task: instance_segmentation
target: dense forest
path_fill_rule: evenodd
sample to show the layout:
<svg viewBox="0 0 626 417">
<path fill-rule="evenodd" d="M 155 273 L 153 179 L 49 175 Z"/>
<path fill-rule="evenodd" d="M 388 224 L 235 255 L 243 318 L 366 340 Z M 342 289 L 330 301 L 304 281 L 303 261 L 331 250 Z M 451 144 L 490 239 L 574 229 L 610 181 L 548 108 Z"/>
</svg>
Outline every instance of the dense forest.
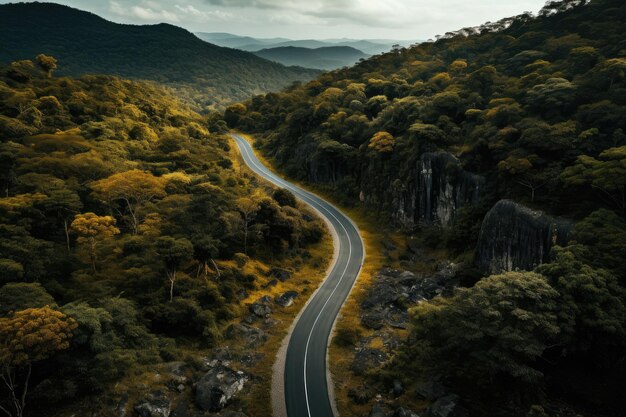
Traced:
<svg viewBox="0 0 626 417">
<path fill-rule="evenodd" d="M 622 415 L 624 403 L 621 392 L 626 375 L 626 271 L 623 264 L 626 255 L 626 6 L 622 0 L 551 0 L 536 17 L 528 13 L 478 27 L 445 34 L 436 41 L 395 50 L 280 93 L 261 95 L 226 109 L 225 120 L 232 127 L 256 134 L 258 148 L 288 175 L 324 188 L 346 204 L 362 204 L 381 219 L 390 221 L 428 248 L 442 250 L 457 264 L 461 288 L 412 306 L 410 335 L 382 372 L 372 373 L 370 381 L 399 379 L 407 386 L 426 375 L 434 375 L 460 395 L 472 415 L 525 416 L 570 415 L 553 404 L 563 399 L 584 415 Z"/>
<path fill-rule="evenodd" d="M 270 190 L 234 165 L 227 138 L 215 133 L 224 130 L 223 122 L 198 115 L 160 87 L 109 76 L 55 77 L 56 58 L 40 54 L 33 60 L 20 60 L 0 69 L 0 357 L 1 367 L 0 410 L 11 416 L 51 416 L 65 405 L 78 403 L 79 399 L 104 393 L 135 369 L 186 358 L 216 345 L 223 338 L 225 325 L 247 313 L 243 298 L 260 285 L 258 269 L 243 267 L 248 263 L 270 267 L 307 263 L 307 249 L 326 233 L 320 220 L 299 207 L 291 193 Z M 143 378 L 129 392 L 134 395 L 149 383 Z"/>
<path fill-rule="evenodd" d="M 93 14 L 57 4 L 36 2 L 0 5 L 0 37 L 2 41 L 0 52 L 0 62 L 4 64 L 23 59 L 28 59 L 40 53 L 51 55 L 63 62 L 58 74 L 68 75 L 101 74 L 115 75 L 127 78 L 155 81 L 173 88 L 177 95 L 202 110 L 211 110 L 237 100 L 243 100 L 255 94 L 282 89 L 297 81 L 309 80 L 320 72 L 302 68 L 289 68 L 260 58 L 251 53 L 220 47 L 203 41 L 184 29 L 166 24 L 144 26 L 116 24 Z"/>
</svg>

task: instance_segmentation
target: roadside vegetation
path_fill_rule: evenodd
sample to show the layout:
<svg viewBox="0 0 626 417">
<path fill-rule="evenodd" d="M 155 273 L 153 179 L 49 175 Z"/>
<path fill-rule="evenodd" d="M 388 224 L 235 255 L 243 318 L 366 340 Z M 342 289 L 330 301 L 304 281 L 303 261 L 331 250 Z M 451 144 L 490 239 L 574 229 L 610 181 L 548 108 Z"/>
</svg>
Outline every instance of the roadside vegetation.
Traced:
<svg viewBox="0 0 626 417">
<path fill-rule="evenodd" d="M 289 268 L 297 277 L 293 283 L 281 284 L 274 291 L 297 284 L 306 289 L 325 268 L 327 237 L 323 223 L 296 202 L 292 195 L 266 187 L 234 162 L 228 138 L 215 133 L 224 129 L 220 122 L 200 116 L 160 87 L 107 76 L 55 77 L 56 59 L 42 54 L 34 60 L 19 61 L 0 69 L 0 336 L 1 373 L 8 384 L 0 388 L 0 405 L 11 416 L 54 414 L 65 407 L 99 401 L 107 393 L 130 391 L 134 397 L 151 385 L 151 370 L 165 362 L 210 355 L 213 349 L 230 342 L 225 338 L 224 329 L 247 314 L 248 299 L 261 292 L 271 267 Z M 296 311 L 286 310 L 283 320 L 291 314 Z"/>
<path fill-rule="evenodd" d="M 402 346 L 391 350 L 387 367 L 368 376 L 379 392 L 391 391 L 393 380 L 400 380 L 410 391 L 421 377 L 440 378 L 475 415 L 566 415 L 571 412 L 593 415 L 619 415 L 623 403 L 618 392 L 626 371 L 623 365 L 626 342 L 626 285 L 622 260 L 626 255 L 624 242 L 626 127 L 626 52 L 623 36 L 626 8 L 620 0 L 550 1 L 537 17 L 527 14 L 446 34 L 440 39 L 374 57 L 353 67 L 327 73 L 310 82 L 279 93 L 266 94 L 227 108 L 224 119 L 229 125 L 257 135 L 257 146 L 285 175 L 314 185 L 347 206 L 361 206 L 383 224 L 392 222 L 420 246 L 416 259 L 429 252 L 454 262 L 461 289 L 429 301 L 419 302 L 410 311 L 410 330 Z M 574 226 L 566 244 L 556 247 L 530 271 L 505 271 L 491 276 L 478 268 L 474 258 L 482 222 L 490 208 L 502 199 L 569 219 Z M 422 157 L 428 153 L 447 153 L 465 172 L 482 178 L 480 201 L 461 207 L 447 225 L 406 213 L 407 203 L 419 190 L 417 171 Z M 346 314 L 336 329 L 341 344 L 360 331 L 358 316 Z M 354 306 L 360 298 L 357 292 L 347 306 Z M 368 399 L 369 408 L 379 400 Z"/>
</svg>

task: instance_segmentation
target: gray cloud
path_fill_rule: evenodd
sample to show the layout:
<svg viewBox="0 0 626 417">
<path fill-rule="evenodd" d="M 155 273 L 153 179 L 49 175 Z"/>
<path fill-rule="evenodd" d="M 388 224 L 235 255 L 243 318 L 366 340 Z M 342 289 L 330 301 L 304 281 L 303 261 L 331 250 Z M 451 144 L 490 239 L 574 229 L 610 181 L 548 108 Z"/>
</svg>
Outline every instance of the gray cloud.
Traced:
<svg viewBox="0 0 626 417">
<path fill-rule="evenodd" d="M 487 21 L 493 21 L 529 10 L 536 11 L 544 4 L 545 0 L 297 0 L 74 0 L 50 0 L 96 13 L 108 19 L 119 22 L 140 24 L 166 22 L 182 26 L 192 31 L 227 32 L 262 37 L 281 36 L 295 38 L 337 38 L 342 37 L 365 38 L 424 39 L 463 27 L 478 25 Z M 17 0 L 0 0 L 1 4 Z"/>
</svg>

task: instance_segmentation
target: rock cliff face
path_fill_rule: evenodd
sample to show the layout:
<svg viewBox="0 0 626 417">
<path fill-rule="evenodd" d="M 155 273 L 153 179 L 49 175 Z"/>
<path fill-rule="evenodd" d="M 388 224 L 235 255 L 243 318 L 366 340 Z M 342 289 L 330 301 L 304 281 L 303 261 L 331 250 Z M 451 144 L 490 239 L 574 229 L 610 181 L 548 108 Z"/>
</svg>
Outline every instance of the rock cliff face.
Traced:
<svg viewBox="0 0 626 417">
<path fill-rule="evenodd" d="M 566 244 L 574 223 L 564 219 L 551 217 L 539 211 L 533 210 L 509 200 L 500 200 L 486 215 L 482 224 L 476 251 L 476 262 L 482 273 L 493 274 L 519 269 L 524 270 L 531 270 L 544 262 L 553 246 Z"/>
<path fill-rule="evenodd" d="M 466 171 L 462 168 L 459 160 L 447 152 L 435 152 L 433 153 L 424 153 L 417 162 L 415 167 L 404 184 L 394 183 L 386 187 L 392 201 L 389 208 L 393 217 L 402 224 L 413 225 L 422 222 L 435 223 L 445 227 L 449 226 L 453 221 L 458 210 L 465 205 L 475 204 L 480 198 L 484 182 L 484 178 Z"/>
</svg>

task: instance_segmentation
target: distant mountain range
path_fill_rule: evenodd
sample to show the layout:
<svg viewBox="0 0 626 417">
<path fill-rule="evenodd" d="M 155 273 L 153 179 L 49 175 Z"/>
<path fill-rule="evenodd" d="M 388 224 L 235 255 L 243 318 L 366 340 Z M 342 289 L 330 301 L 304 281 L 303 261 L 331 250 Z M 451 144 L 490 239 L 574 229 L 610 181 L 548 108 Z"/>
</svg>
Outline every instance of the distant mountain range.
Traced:
<svg viewBox="0 0 626 417">
<path fill-rule="evenodd" d="M 344 39 L 333 39 L 317 40 L 313 39 L 295 40 L 284 38 L 257 38 L 226 33 L 213 33 L 199 32 L 195 34 L 201 39 L 218 45 L 247 51 L 256 52 L 263 49 L 283 47 L 317 48 L 343 46 L 354 48 L 368 55 L 375 55 L 380 53 L 389 51 L 395 43 L 403 46 L 407 46 L 420 41 L 408 40 L 399 40 L 379 39 L 363 40 L 343 38 Z"/>
<path fill-rule="evenodd" d="M 263 58 L 286 65 L 292 66 L 292 65 L 318 69 L 330 70 L 353 65 L 361 59 L 365 59 L 370 56 L 355 48 L 344 46 L 338 46 L 315 48 L 314 49 L 308 48 L 288 46 L 279 47 L 264 49 L 253 53 Z"/>
<path fill-rule="evenodd" d="M 320 71 L 284 66 L 261 58 L 251 53 L 217 46 L 203 41 L 184 29 L 166 24 L 138 26 L 113 23 L 91 13 L 52 3 L 22 3 L 0 5 L 0 64 L 25 59 L 32 59 L 41 52 L 58 58 L 58 74 L 79 75 L 89 73 L 105 73 L 129 78 L 152 80 L 175 87 L 180 94 L 204 107 L 219 106 L 227 102 L 243 100 L 255 94 L 282 89 L 295 81 L 306 81 L 317 75 Z"/>
</svg>

